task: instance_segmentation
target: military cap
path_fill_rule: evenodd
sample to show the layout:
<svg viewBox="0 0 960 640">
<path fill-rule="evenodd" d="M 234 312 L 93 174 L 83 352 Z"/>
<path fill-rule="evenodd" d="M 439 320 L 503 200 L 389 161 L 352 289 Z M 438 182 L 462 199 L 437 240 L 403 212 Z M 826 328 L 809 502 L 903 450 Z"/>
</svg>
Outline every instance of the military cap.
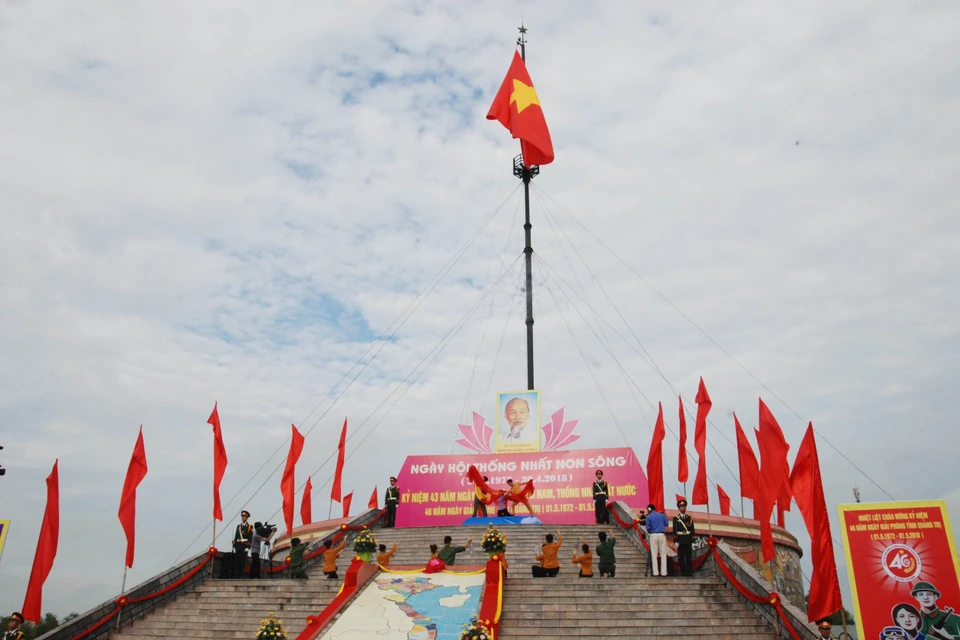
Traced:
<svg viewBox="0 0 960 640">
<path fill-rule="evenodd" d="M 911 596 L 915 596 L 917 593 L 925 591 L 934 593 L 938 598 L 941 597 L 941 594 L 930 582 L 922 581 L 914 585 L 911 590 Z"/>
<path fill-rule="evenodd" d="M 24 620 L 22 613 L 18 612 L 15 612 L 11 614 L 10 619 L 14 619 L 22 623 Z"/>
<path fill-rule="evenodd" d="M 241 512 L 241 516 L 251 517 L 249 511 L 244 510 Z"/>
<path fill-rule="evenodd" d="M 832 629 L 832 625 L 829 621 L 825 620 L 824 620 L 819 623 L 818 627 L 821 629 Z"/>
<path fill-rule="evenodd" d="M 397 478 L 395 477 L 390 477 L 389 480 L 397 482 Z"/>
<path fill-rule="evenodd" d="M 682 498 L 677 501 L 677 506 L 678 508 L 682 506 L 687 506 L 687 500 L 684 498 Z"/>
</svg>

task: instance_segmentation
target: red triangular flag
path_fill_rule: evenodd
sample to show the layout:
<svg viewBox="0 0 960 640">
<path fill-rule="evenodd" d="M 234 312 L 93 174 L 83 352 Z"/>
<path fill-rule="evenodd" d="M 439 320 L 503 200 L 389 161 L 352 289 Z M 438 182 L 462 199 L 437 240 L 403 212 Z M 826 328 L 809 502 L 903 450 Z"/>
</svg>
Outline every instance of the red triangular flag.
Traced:
<svg viewBox="0 0 960 640">
<path fill-rule="evenodd" d="M 341 502 L 342 488 L 342 475 L 345 459 L 345 448 L 347 428 L 347 419 L 345 418 L 338 446 L 338 458 L 333 482 L 331 490 L 331 500 Z"/>
<path fill-rule="evenodd" d="M 647 474 L 649 502 L 655 505 L 658 511 L 662 511 L 664 507 L 664 486 L 662 452 L 662 444 L 665 437 L 665 429 L 662 405 L 660 402 L 658 416 L 653 433 L 646 468 Z"/>
<path fill-rule="evenodd" d="M 682 396 L 679 396 L 679 449 L 678 472 L 678 481 L 682 483 L 687 482 L 689 476 L 688 463 L 686 451 L 687 431 L 686 418 L 683 407 Z"/>
<path fill-rule="evenodd" d="M 140 430 L 131 459 L 129 463 L 121 495 L 118 517 L 125 533 L 127 544 L 125 563 L 128 568 L 133 568 L 135 549 L 136 495 L 138 486 L 146 475 L 148 470 L 141 424 Z"/>
<path fill-rule="evenodd" d="M 303 525 L 307 525 L 312 523 L 312 479 L 309 475 L 304 490 L 301 507 L 301 520 Z"/>
<path fill-rule="evenodd" d="M 295 473 L 295 466 L 301 454 L 304 443 L 304 437 L 300 434 L 295 425 L 292 425 L 292 438 L 287 460 L 281 481 L 281 490 L 283 501 L 283 513 L 288 536 L 293 529 L 294 513 Z"/>
<path fill-rule="evenodd" d="M 42 588 L 52 568 L 57 553 L 59 534 L 59 488 L 58 459 L 54 465 L 50 475 L 46 478 L 47 492 L 47 500 L 34 560 L 22 609 L 24 620 L 39 624 L 41 620 L 42 598 Z"/>
<path fill-rule="evenodd" d="M 228 462 L 221 431 L 221 428 L 217 405 L 215 401 L 215 406 L 207 422 L 213 427 L 214 439 L 214 472 L 213 493 L 214 497 L 213 508 L 213 517 L 218 520 L 223 521 L 219 489 Z"/>
<path fill-rule="evenodd" d="M 757 498 L 759 469 L 754 451 L 734 411 L 734 417 L 737 441 L 739 468 L 740 493 L 742 497 L 753 499 Z"/>
<path fill-rule="evenodd" d="M 373 491 L 368 502 L 368 508 L 378 509 L 378 489 L 376 485 Z"/>
<path fill-rule="evenodd" d="M 550 136 L 538 96 L 519 52 L 515 52 L 513 60 L 487 115 L 487 120 L 497 120 L 510 131 L 513 137 L 521 139 L 521 149 L 525 166 L 550 164 L 554 159 L 554 153 Z"/>
<path fill-rule="evenodd" d="M 806 525 L 811 541 L 811 558 L 813 570 L 810 580 L 810 588 L 808 602 L 808 620 L 813 621 L 826 617 L 841 609 L 842 601 L 830 526 L 828 510 L 826 504 L 813 428 L 811 422 L 798 451 L 790 478 L 791 490 Z"/>
<path fill-rule="evenodd" d="M 343 514 L 343 518 L 348 518 L 350 514 L 350 509 L 352 501 L 353 493 L 352 491 L 344 496 L 343 496 L 342 500 Z"/>
<path fill-rule="evenodd" d="M 705 387 L 704 381 L 701 376 L 697 395 L 695 399 L 698 406 L 697 411 L 695 429 L 694 445 L 698 455 L 698 467 L 693 489 L 692 504 L 709 504 L 709 495 L 707 483 L 707 473 L 705 456 L 706 440 L 706 418 L 712 407 L 712 402 Z"/>
<path fill-rule="evenodd" d="M 730 498 L 727 494 L 718 483 L 717 487 L 719 499 L 720 509 L 720 513 L 725 516 L 729 516 L 731 511 L 731 502 Z"/>
<path fill-rule="evenodd" d="M 781 489 L 777 499 L 777 525 L 782 528 L 785 528 L 785 512 L 790 511 L 790 507 L 792 498 L 790 491 L 789 483 L 785 482 L 781 487 Z"/>
<path fill-rule="evenodd" d="M 789 464 L 787 457 L 789 446 L 779 425 L 773 415 L 761 399 L 759 403 L 759 427 L 760 473 L 761 497 L 756 501 L 759 508 L 756 514 L 760 523 L 763 562 L 768 562 L 776 556 L 770 518 L 782 486 L 784 482 L 789 482 Z"/>
</svg>

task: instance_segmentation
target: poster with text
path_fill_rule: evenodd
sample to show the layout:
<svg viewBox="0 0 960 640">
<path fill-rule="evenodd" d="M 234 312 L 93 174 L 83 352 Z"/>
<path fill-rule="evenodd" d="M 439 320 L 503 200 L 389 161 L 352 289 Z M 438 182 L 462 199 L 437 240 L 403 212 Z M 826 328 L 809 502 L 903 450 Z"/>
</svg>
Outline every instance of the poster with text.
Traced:
<svg viewBox="0 0 960 640">
<path fill-rule="evenodd" d="M 495 452 L 500 453 L 532 453 L 541 452 L 540 393 L 536 390 L 504 392 L 498 393 L 497 410 L 497 427 L 495 431 Z"/>
<path fill-rule="evenodd" d="M 960 581 L 956 550 L 945 502 L 941 500 L 838 505 L 848 571 L 860 637 L 872 640 L 912 640 L 918 638 L 960 638 Z"/>
</svg>

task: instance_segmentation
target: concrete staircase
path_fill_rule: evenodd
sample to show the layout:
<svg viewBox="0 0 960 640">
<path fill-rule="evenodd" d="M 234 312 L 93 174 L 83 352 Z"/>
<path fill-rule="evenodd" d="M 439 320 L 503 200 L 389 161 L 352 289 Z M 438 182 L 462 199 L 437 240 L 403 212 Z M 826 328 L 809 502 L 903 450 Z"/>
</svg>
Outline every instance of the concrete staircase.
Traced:
<svg viewBox="0 0 960 640">
<path fill-rule="evenodd" d="M 570 562 L 573 551 L 581 546 L 576 537 L 581 535 L 594 553 L 594 572 L 598 569 L 595 547 L 598 542 L 597 533 L 608 528 L 590 525 L 558 527 L 564 538 L 560 552 L 561 570 L 557 578 L 532 578 L 530 571 L 538 542 L 543 543 L 545 533 L 556 533 L 557 527 L 523 525 L 502 528 L 508 539 L 507 557 L 510 567 L 505 585 L 500 637 L 504 640 L 569 637 L 581 640 L 637 636 L 694 638 L 698 640 L 775 640 L 775 630 L 754 614 L 708 569 L 691 578 L 656 578 L 644 575 L 645 556 L 616 526 L 608 529 L 618 536 L 616 578 L 578 578 L 578 567 Z M 482 565 L 488 557 L 479 546 L 486 527 L 457 527 L 450 529 L 439 528 L 376 530 L 377 540 L 390 546 L 396 540 L 399 548 L 391 564 L 424 565 L 429 556 L 429 543 L 441 545 L 443 536 L 449 533 L 460 546 L 469 538 L 474 539 L 468 551 L 457 556 L 457 565 Z"/>
<path fill-rule="evenodd" d="M 342 581 L 325 580 L 318 567 L 314 573 L 321 577 L 307 580 L 221 580 L 209 581 L 121 630 L 121 634 L 110 634 L 110 639 L 140 638 L 180 640 L 187 638 L 254 638 L 261 621 L 273 612 L 288 632 L 288 637 L 293 638 L 305 628 L 307 616 L 316 614 L 334 598 Z M 342 568 L 349 564 L 341 559 Z"/>
</svg>

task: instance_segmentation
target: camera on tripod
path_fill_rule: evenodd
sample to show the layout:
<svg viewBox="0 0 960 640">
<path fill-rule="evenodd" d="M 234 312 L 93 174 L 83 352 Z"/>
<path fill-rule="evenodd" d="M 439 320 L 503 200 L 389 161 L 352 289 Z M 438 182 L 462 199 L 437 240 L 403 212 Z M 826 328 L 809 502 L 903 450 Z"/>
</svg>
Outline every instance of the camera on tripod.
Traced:
<svg viewBox="0 0 960 640">
<path fill-rule="evenodd" d="M 264 538 L 266 538 L 277 531 L 278 527 L 269 523 L 255 523 L 255 529 L 258 535 Z"/>
</svg>

